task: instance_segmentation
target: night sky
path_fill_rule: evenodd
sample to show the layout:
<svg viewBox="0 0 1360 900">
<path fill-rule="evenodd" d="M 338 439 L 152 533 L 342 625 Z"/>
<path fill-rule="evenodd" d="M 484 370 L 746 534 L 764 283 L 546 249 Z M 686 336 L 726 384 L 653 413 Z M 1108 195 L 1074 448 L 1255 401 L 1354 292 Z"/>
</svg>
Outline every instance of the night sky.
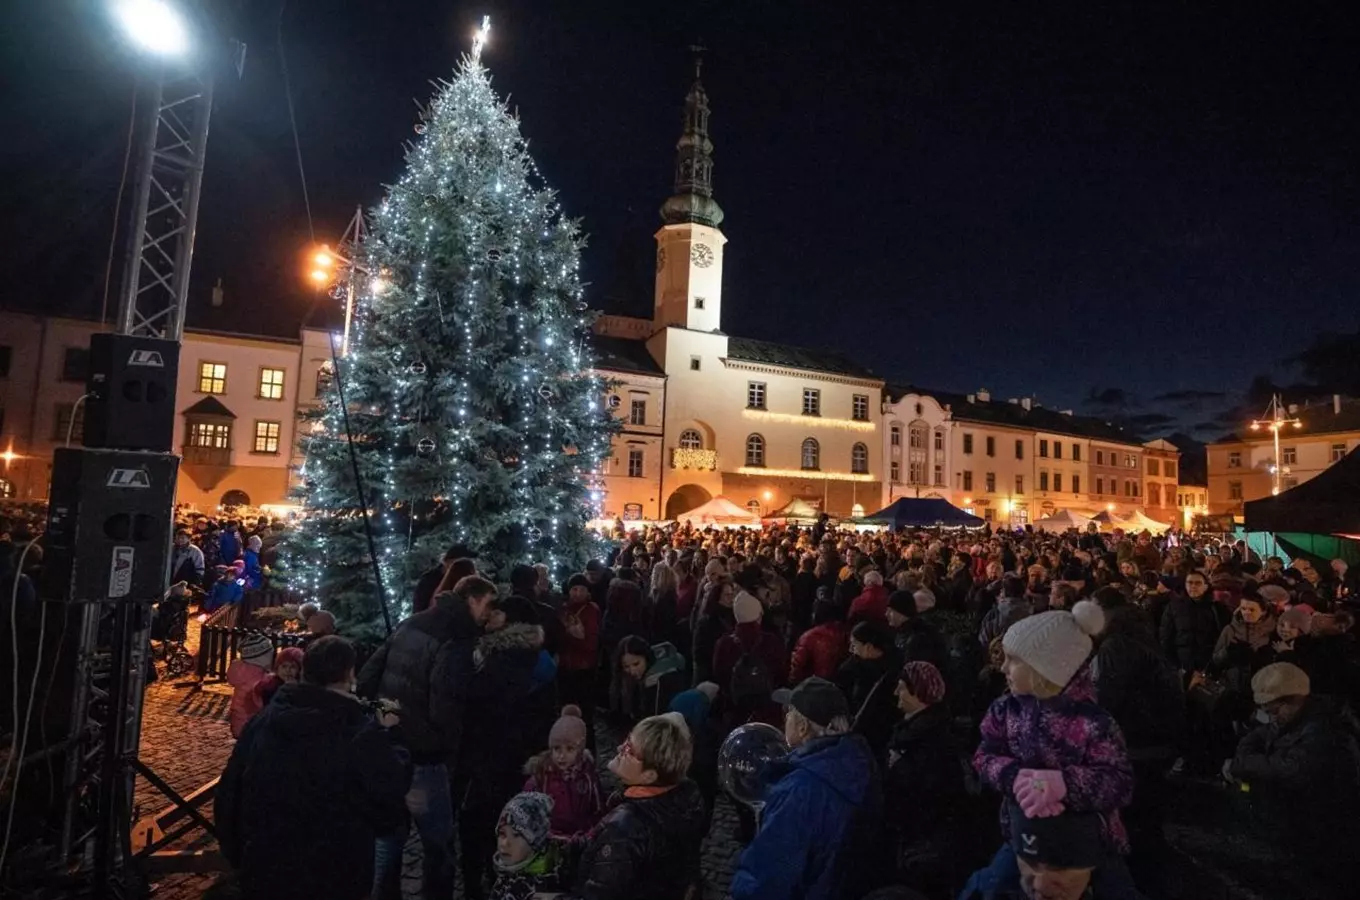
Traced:
<svg viewBox="0 0 1360 900">
<path fill-rule="evenodd" d="M 1274 12 L 1195 11 L 1225 4 L 1028 2 L 905 4 L 819 4 L 752 0 L 671 4 L 521 0 L 469 3 L 404 0 L 291 0 L 283 14 L 283 35 L 318 240 L 335 240 L 356 204 L 372 204 L 401 170 L 403 148 L 432 79 L 448 75 L 483 11 L 493 15 L 493 39 L 483 58 L 518 113 L 540 169 L 591 239 L 583 267 L 596 306 L 647 315 L 658 206 L 670 192 L 676 140 L 692 67 L 686 45 L 703 40 L 715 154 L 715 195 L 727 213 L 724 326 L 731 334 L 847 350 L 885 376 L 948 389 L 978 389 L 1092 410 L 1090 395 L 1117 386 L 1124 406 L 1160 408 L 1193 423 L 1323 331 L 1360 328 L 1359 29 L 1343 3 L 1260 3 Z M 5 3 L 4 266 L 1 304 L 98 313 L 136 61 L 112 36 L 96 0 Z M 238 30 L 250 46 L 243 80 L 221 80 L 209 147 L 190 323 L 291 334 L 314 297 L 300 275 L 308 234 L 276 40 L 279 0 L 243 3 Z M 209 288 L 220 276 L 227 290 L 226 317 L 207 309 Z"/>
</svg>

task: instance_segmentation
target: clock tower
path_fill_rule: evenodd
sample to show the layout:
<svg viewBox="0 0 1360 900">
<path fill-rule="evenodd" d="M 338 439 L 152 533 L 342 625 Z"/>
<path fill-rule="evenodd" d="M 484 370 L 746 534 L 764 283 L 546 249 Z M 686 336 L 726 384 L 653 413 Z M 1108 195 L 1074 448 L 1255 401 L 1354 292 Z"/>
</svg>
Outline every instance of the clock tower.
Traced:
<svg viewBox="0 0 1360 900">
<path fill-rule="evenodd" d="M 678 141 L 674 193 L 661 207 L 662 227 L 655 235 L 657 244 L 654 323 L 657 328 L 672 326 L 707 332 L 720 331 L 723 250 L 727 239 L 719 229 L 724 213 L 712 196 L 712 144 L 708 136 L 709 101 L 700 79 L 701 60 L 696 60 L 694 82 L 687 95 L 682 135 Z"/>
</svg>

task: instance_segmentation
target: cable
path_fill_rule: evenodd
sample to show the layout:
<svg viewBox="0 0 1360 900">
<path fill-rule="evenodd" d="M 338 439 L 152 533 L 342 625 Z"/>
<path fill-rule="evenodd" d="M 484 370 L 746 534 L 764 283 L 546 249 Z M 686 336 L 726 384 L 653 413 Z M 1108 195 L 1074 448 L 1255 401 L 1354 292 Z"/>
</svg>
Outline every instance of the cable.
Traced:
<svg viewBox="0 0 1360 900">
<path fill-rule="evenodd" d="M 307 218 L 311 243 L 316 244 L 315 233 L 298 133 L 282 31 L 283 16 L 287 6 L 287 0 L 280 5 L 276 31 L 276 38 L 292 132 L 302 192 Z"/>
<path fill-rule="evenodd" d="M 3 844 L 0 844 L 0 871 L 2 873 L 11 839 L 24 756 L 32 721 L 32 714 L 41 667 L 49 603 L 45 601 L 40 601 L 42 605 L 37 645 L 37 654 L 34 665 L 34 673 L 28 697 L 22 740 L 19 748 L 18 763 L 15 769 L 14 786 L 9 797 L 10 803 Z M 18 581 L 16 577 L 14 593 L 17 598 Z M 31 542 L 25 547 L 25 554 L 32 543 Z"/>
<path fill-rule="evenodd" d="M 0 775 L 0 793 L 7 781 L 10 769 L 15 759 L 15 746 L 14 741 L 19 735 L 19 674 L 20 664 L 17 628 L 17 597 L 25 559 L 34 544 L 31 540 L 25 547 L 15 564 L 14 573 L 14 583 L 11 595 L 10 624 L 11 634 L 11 646 L 14 667 L 12 683 L 13 723 L 10 754 Z"/>
<path fill-rule="evenodd" d="M 104 280 L 100 322 L 101 326 L 105 323 L 107 315 L 107 303 L 109 296 L 110 284 L 118 233 L 118 226 L 121 209 L 121 202 L 125 189 L 135 128 L 137 101 L 137 87 L 134 83 L 124 157 L 113 217 L 113 228 L 111 236 Z"/>
<path fill-rule="evenodd" d="M 68 422 L 68 427 L 64 446 L 69 448 L 73 437 L 74 426 L 76 421 L 76 414 L 82 403 L 93 395 L 86 393 L 79 398 L 72 407 L 71 416 Z"/>
</svg>

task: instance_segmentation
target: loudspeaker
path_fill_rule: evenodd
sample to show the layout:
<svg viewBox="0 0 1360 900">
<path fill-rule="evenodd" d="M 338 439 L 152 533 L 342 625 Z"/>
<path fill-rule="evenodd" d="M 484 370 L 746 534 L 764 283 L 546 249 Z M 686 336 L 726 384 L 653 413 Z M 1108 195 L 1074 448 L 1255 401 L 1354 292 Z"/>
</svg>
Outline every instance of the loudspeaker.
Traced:
<svg viewBox="0 0 1360 900">
<path fill-rule="evenodd" d="M 85 447 L 168 452 L 172 450 L 175 419 L 176 381 L 180 348 L 177 341 L 109 333 L 97 333 L 91 336 L 83 435 Z"/>
<path fill-rule="evenodd" d="M 58 447 L 54 454 L 42 573 L 38 585 L 44 599 L 80 601 L 111 599 L 159 600 L 165 591 L 169 574 L 178 457 L 170 454 Z"/>
</svg>

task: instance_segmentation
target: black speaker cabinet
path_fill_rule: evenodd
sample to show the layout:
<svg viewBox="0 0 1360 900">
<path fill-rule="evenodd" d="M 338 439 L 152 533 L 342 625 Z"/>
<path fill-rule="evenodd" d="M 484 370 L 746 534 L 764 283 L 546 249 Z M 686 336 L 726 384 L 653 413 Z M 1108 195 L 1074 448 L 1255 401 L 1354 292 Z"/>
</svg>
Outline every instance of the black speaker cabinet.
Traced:
<svg viewBox="0 0 1360 900">
<path fill-rule="evenodd" d="M 170 454 L 70 448 L 58 448 L 54 456 L 40 588 L 43 598 L 77 601 L 112 599 L 159 599 L 166 588 L 171 549 L 178 457 Z"/>
<path fill-rule="evenodd" d="M 83 445 L 90 448 L 141 450 L 168 452 L 172 450 L 175 419 L 176 381 L 180 348 L 176 341 L 109 333 L 96 333 L 91 337 L 84 420 Z"/>
</svg>

